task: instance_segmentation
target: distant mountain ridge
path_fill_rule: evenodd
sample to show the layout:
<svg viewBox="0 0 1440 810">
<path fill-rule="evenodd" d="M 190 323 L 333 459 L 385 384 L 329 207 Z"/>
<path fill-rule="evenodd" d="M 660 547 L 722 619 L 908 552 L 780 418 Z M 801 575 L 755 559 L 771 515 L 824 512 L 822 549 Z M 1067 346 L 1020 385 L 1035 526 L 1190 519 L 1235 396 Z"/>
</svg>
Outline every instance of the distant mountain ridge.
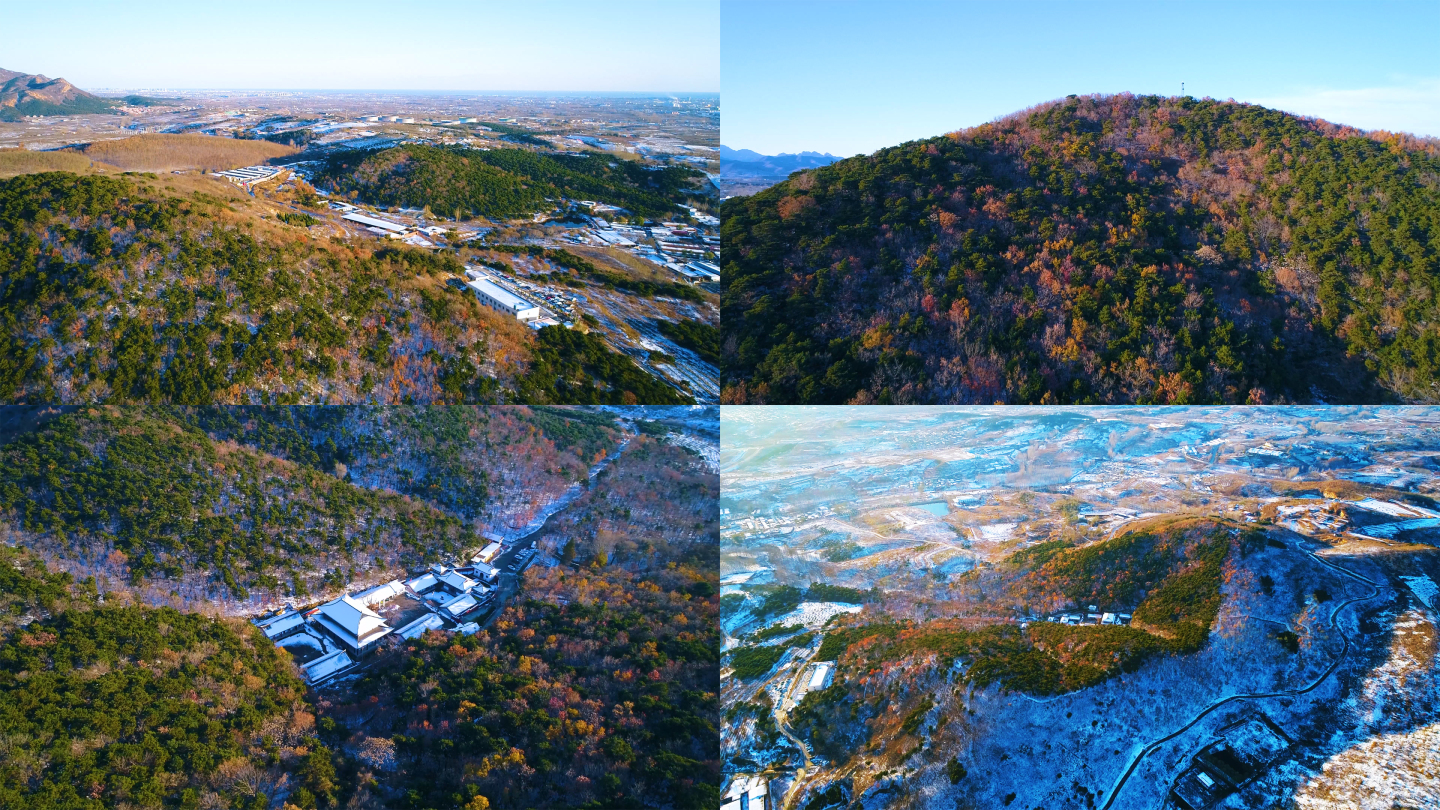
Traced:
<svg viewBox="0 0 1440 810">
<path fill-rule="evenodd" d="M 0 120 L 15 120 L 26 115 L 60 115 L 106 113 L 112 112 L 116 102 L 96 96 L 78 88 L 63 78 L 50 78 L 40 74 L 27 74 L 0 68 Z"/>
<path fill-rule="evenodd" d="M 731 188 L 744 188 L 743 193 L 750 193 L 782 181 L 794 172 L 826 166 L 841 159 L 830 154 L 808 151 L 767 156 L 748 149 L 734 149 L 721 145 L 720 150 L 722 183 Z"/>
<path fill-rule="evenodd" d="M 795 171 L 821 167 L 842 159 L 827 153 L 808 151 L 767 156 L 748 149 L 734 149 L 721 145 L 720 156 L 722 163 L 722 173 L 729 172 L 758 176 L 775 176 L 784 177 Z"/>
</svg>

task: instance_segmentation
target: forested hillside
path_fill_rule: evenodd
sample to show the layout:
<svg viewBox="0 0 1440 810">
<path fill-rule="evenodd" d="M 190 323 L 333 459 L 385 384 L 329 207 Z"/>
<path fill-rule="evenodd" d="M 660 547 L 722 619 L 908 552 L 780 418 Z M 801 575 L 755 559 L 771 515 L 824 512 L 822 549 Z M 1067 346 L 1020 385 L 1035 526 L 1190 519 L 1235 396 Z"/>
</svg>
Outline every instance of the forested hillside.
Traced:
<svg viewBox="0 0 1440 810">
<path fill-rule="evenodd" d="M 1266 534 L 1210 520 L 1184 520 L 1134 531 L 1112 539 L 1075 547 L 1063 539 L 1046 542 L 1012 555 L 1003 566 L 967 574 L 959 588 L 983 594 L 971 608 L 978 614 L 995 613 L 997 605 L 1017 605 L 1047 618 L 1020 625 L 959 616 L 918 622 L 873 616 L 836 622 L 826 633 L 816 660 L 836 660 L 839 673 L 833 686 L 806 695 L 790 719 L 815 744 L 816 752 L 843 763 L 868 741 L 872 751 L 896 739 L 923 738 L 924 719 L 933 705 L 916 686 L 953 671 L 956 681 L 978 689 L 996 685 L 1008 691 L 1047 696 L 1089 688 L 1160 656 L 1192 654 L 1204 648 L 1220 610 L 1227 566 L 1266 547 Z M 1059 612 L 1091 613 L 1091 602 L 1101 611 L 1133 614 L 1130 625 L 1076 625 L 1047 620 Z M 911 704 L 899 715 L 884 697 Z"/>
<path fill-rule="evenodd" d="M 581 537 L 580 563 L 524 573 L 516 599 L 475 635 L 434 632 L 377 650 L 357 679 L 315 692 L 302 684 L 289 657 L 245 621 L 202 614 L 252 610 L 226 589 L 249 587 L 304 604 L 398 562 L 418 562 L 434 549 L 479 545 L 469 521 L 512 499 L 558 494 L 585 474 L 623 438 L 613 415 L 592 410 L 526 407 L 209 409 L 128 406 L 25 410 L 5 422 L 0 451 L 0 778 L 0 806 L 34 810 L 125 808 L 480 810 L 505 807 L 706 808 L 718 803 L 718 576 L 713 554 L 719 478 L 704 459 L 676 445 L 642 435 L 563 512 L 556 529 Z M 399 481 L 414 495 L 386 490 Z"/>
<path fill-rule="evenodd" d="M 718 642 L 715 570 L 662 567 L 640 577 L 619 569 L 552 570 L 527 576 L 522 600 L 488 630 L 473 636 L 453 638 L 433 633 L 414 641 L 393 665 L 356 684 L 350 700 L 338 701 L 332 713 L 337 738 L 370 755 L 382 788 L 408 797 L 398 807 L 462 807 L 480 794 L 494 807 L 707 808 L 718 803 Z"/>
<path fill-rule="evenodd" d="M 0 521 L 12 528 L 14 538 L 65 570 L 107 578 L 107 586 L 191 604 L 277 600 L 333 593 L 353 581 L 373 581 L 451 550 L 478 545 L 477 526 L 502 530 L 530 522 L 538 510 L 587 477 L 588 468 L 617 447 L 620 435 L 609 416 L 565 409 L 446 407 L 419 408 L 163 409 L 113 406 L 87 408 L 50 417 L 0 443 Z"/>
<path fill-rule="evenodd" d="M 549 523 L 539 543 L 566 562 L 555 569 L 535 568 L 526 574 L 520 598 L 489 629 L 463 639 L 431 634 L 415 641 L 391 665 L 362 681 L 330 711 L 336 738 L 348 749 L 372 752 L 382 790 L 409 797 L 395 807 L 463 807 L 479 794 L 493 807 L 708 808 L 718 804 L 719 586 L 715 527 L 718 516 L 718 474 L 687 449 L 642 435 L 570 508 Z"/>
<path fill-rule="evenodd" d="M 1433 402 L 1440 398 L 1440 147 L 1432 140 L 1355 130 L 1237 102 L 1123 95 L 1067 97 L 976 128 L 902 145 L 806 172 L 752 197 L 728 200 L 723 211 L 724 264 L 723 328 L 724 402 L 988 403 Z"/>
<path fill-rule="evenodd" d="M 337 588 L 371 568 L 392 569 L 435 558 L 440 552 L 476 544 L 472 526 L 427 504 L 390 493 L 361 488 L 325 473 L 209 436 L 174 419 L 135 408 L 107 408 L 62 415 L 0 447 L 0 515 L 23 533 L 23 545 L 70 567 L 137 585 L 152 584 L 177 596 L 202 603 L 220 597 L 248 598 L 251 589 L 280 598 Z"/>
<path fill-rule="evenodd" d="M 676 206 L 697 190 L 693 182 L 704 177 L 700 171 L 678 167 L 646 167 L 632 160 L 615 160 L 599 155 L 544 154 L 522 149 L 475 150 L 410 144 L 382 150 L 344 152 L 329 156 L 314 182 L 342 193 L 354 192 L 362 201 L 387 206 L 429 207 L 444 216 L 511 218 L 551 209 L 560 197 L 602 201 L 650 218 L 667 218 L 682 213 Z"/>
<path fill-rule="evenodd" d="M 142 807 L 266 807 L 282 784 L 297 807 L 333 806 L 338 787 L 330 752 L 313 737 L 315 717 L 288 656 L 247 623 L 134 605 L 113 598 L 98 602 L 92 582 L 74 582 L 69 576 L 49 574 L 30 555 L 0 545 L 0 579 L 6 614 L 0 628 L 0 737 L 5 747 L 0 760 L 0 806 L 17 810 Z M 33 620 L 19 628 L 9 621 L 23 613 Z"/>
<path fill-rule="evenodd" d="M 265 216 L 263 207 L 231 187 L 197 178 L 80 176 L 57 172 L 0 180 L 0 402 L 146 401 L 192 405 L 455 401 L 608 402 L 678 403 L 689 399 L 656 381 L 627 358 L 581 336 L 558 342 L 480 305 L 474 296 L 446 280 L 464 273 L 454 256 L 318 239 Z"/>
</svg>

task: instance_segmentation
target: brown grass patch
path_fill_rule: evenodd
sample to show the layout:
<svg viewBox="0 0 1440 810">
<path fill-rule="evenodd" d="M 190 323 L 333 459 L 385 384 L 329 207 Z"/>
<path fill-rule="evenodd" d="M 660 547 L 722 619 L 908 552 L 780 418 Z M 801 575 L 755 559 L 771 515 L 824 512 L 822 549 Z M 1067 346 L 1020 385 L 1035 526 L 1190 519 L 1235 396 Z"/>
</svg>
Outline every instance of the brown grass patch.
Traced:
<svg viewBox="0 0 1440 810">
<path fill-rule="evenodd" d="M 113 171 L 120 171 L 115 167 L 97 163 L 85 155 L 69 151 L 34 151 L 23 149 L 2 149 L 0 153 L 0 179 L 26 174 L 57 171 L 63 171 L 86 175 L 92 171 L 109 169 Z"/>
<path fill-rule="evenodd" d="M 97 142 L 84 147 L 84 155 L 130 171 L 221 170 L 259 164 L 277 158 L 294 154 L 298 151 L 295 147 L 258 140 L 242 140 L 194 134 L 144 134 L 123 139 Z"/>
</svg>

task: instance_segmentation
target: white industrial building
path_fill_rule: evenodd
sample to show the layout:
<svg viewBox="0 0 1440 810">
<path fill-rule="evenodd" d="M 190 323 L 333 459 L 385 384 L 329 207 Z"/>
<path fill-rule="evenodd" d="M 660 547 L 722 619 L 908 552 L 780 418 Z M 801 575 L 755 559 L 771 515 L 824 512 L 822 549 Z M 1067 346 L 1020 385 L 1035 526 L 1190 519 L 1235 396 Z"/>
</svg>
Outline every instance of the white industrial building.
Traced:
<svg viewBox="0 0 1440 810">
<path fill-rule="evenodd" d="M 834 671 L 832 662 L 820 662 L 814 666 L 807 687 L 807 691 L 813 691 L 825 689 L 829 686 L 833 679 Z"/>
<path fill-rule="evenodd" d="M 540 307 L 496 284 L 488 276 L 480 275 L 467 282 L 467 286 L 472 290 L 481 303 L 494 309 L 509 314 L 522 321 L 540 317 L 541 313 Z"/>
<path fill-rule="evenodd" d="M 280 175 L 282 170 L 276 167 L 264 166 L 251 166 L 218 172 L 214 175 L 243 188 L 247 191 L 251 191 L 255 185 L 277 179 Z"/>
<path fill-rule="evenodd" d="M 343 215 L 342 219 L 373 228 L 389 233 L 399 234 L 409 230 L 409 226 L 368 216 L 352 211 Z"/>
</svg>

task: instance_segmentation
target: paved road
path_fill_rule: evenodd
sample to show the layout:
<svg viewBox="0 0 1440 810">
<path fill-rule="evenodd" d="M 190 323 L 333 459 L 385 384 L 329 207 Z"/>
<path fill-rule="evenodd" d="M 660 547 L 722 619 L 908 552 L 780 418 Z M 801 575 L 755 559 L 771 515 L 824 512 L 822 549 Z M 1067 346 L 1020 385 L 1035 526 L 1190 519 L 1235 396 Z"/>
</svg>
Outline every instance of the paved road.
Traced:
<svg viewBox="0 0 1440 810">
<path fill-rule="evenodd" d="M 1108 798 L 1099 810 L 1109 810 L 1122 790 L 1126 782 L 1145 757 L 1166 743 L 1187 732 L 1204 718 L 1222 706 L 1234 702 L 1279 697 L 1303 695 L 1316 689 L 1332 675 L 1347 656 L 1351 646 L 1350 638 L 1342 633 L 1344 644 L 1341 652 L 1320 677 L 1304 688 L 1265 693 L 1235 695 L 1216 701 L 1197 714 L 1190 722 L 1168 735 L 1151 743 L 1138 752 L 1111 791 Z M 1318 563 L 1371 586 L 1372 592 L 1368 595 L 1349 599 L 1336 605 L 1329 616 L 1328 625 L 1338 631 L 1335 620 L 1340 610 L 1354 603 L 1375 598 L 1380 594 L 1379 584 L 1323 559 L 1311 552 L 1311 557 Z"/>
</svg>

